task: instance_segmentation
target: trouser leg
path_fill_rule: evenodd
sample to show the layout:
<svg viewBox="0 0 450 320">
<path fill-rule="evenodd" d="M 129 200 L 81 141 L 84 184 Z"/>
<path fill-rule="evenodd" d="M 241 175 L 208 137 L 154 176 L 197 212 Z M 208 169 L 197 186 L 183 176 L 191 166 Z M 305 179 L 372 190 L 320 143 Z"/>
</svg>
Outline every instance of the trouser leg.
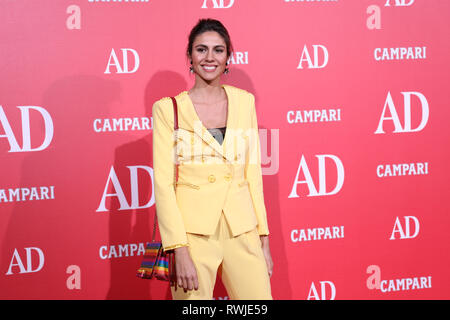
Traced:
<svg viewBox="0 0 450 320">
<path fill-rule="evenodd" d="M 222 280 L 230 298 L 234 300 L 272 300 L 270 278 L 261 245 L 261 242 L 256 228 L 250 231 L 232 238 L 231 231 L 224 218 L 221 224 L 223 256 L 222 267 Z"/>
<path fill-rule="evenodd" d="M 187 233 L 187 237 L 189 244 L 188 249 L 196 269 L 199 283 L 199 287 L 198 290 L 188 290 L 185 293 L 183 288 L 179 287 L 171 287 L 172 296 L 174 300 L 208 300 L 212 299 L 218 268 L 222 260 L 222 252 L 218 238 L 217 229 L 215 234 L 211 236 Z"/>
</svg>

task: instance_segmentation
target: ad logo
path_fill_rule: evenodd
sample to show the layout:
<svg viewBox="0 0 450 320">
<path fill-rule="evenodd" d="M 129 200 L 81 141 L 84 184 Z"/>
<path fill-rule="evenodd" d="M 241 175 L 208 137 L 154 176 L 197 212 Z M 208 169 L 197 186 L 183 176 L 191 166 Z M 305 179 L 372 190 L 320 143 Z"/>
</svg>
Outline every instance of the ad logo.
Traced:
<svg viewBox="0 0 450 320">
<path fill-rule="evenodd" d="M 148 202 L 148 203 L 143 205 L 139 205 L 139 197 L 138 174 L 138 169 L 146 171 L 153 182 L 153 168 L 146 166 L 141 166 L 126 166 L 130 171 L 131 197 L 131 204 L 128 203 L 116 173 L 113 166 L 111 167 L 106 184 L 99 207 L 97 208 L 96 212 L 107 212 L 108 210 L 105 206 L 107 196 L 108 197 L 117 197 L 120 204 L 119 210 L 141 209 L 150 207 L 155 203 L 154 192 Z M 108 189 L 111 182 L 115 192 L 108 194 Z"/>
<path fill-rule="evenodd" d="M 414 2 L 414 0 L 395 0 L 393 1 L 394 6 L 411 6 Z M 392 0 L 387 0 L 385 6 L 391 6 L 391 1 Z M 394 2 L 395 1 L 395 4 Z"/>
<path fill-rule="evenodd" d="M 307 68 L 310 69 L 316 69 L 325 68 L 328 62 L 328 52 L 325 46 L 321 45 L 312 45 L 313 51 L 313 59 L 312 59 L 310 54 L 306 45 L 305 45 L 303 49 L 299 64 L 297 68 L 298 69 L 303 69 L 303 63 L 307 61 Z M 321 58 L 323 59 L 319 59 L 319 48 L 322 53 Z"/>
<path fill-rule="evenodd" d="M 308 300 L 334 300 L 336 295 L 336 289 L 334 284 L 330 281 L 320 281 L 320 296 L 314 284 L 314 282 L 312 282 L 309 293 L 307 299 Z M 329 293 L 327 296 L 327 285 L 329 289 L 328 291 Z"/>
<path fill-rule="evenodd" d="M 51 116 L 44 108 L 37 106 L 17 106 L 21 110 L 22 130 L 22 146 L 19 145 L 4 111 L 0 104 L 0 123 L 4 129 L 4 134 L 0 134 L 0 138 L 5 138 L 9 141 L 10 148 L 9 152 L 22 152 L 41 151 L 47 148 L 50 144 L 52 140 L 54 131 L 53 122 Z M 39 147 L 33 148 L 31 146 L 30 119 L 30 110 L 37 111 L 44 120 L 44 127 L 45 133 L 44 140 Z"/>
<path fill-rule="evenodd" d="M 122 52 L 122 65 L 120 62 L 113 48 L 111 51 L 106 69 L 104 73 L 106 74 L 110 74 L 110 68 L 111 66 L 115 66 L 117 75 L 118 74 L 125 74 L 134 73 L 138 70 L 140 62 L 139 57 L 139 56 L 136 50 L 129 48 L 124 48 L 120 49 Z M 135 64 L 133 69 L 129 71 L 128 60 L 128 52 L 131 52 L 133 55 Z"/>
<path fill-rule="evenodd" d="M 422 93 L 416 92 L 401 92 L 404 98 L 403 100 L 404 106 L 404 123 L 403 128 L 400 122 L 399 117 L 390 92 L 389 91 L 386 100 L 378 126 L 374 134 L 381 134 L 385 133 L 383 129 L 383 125 L 386 120 L 392 120 L 395 128 L 393 132 L 396 133 L 417 132 L 422 130 L 426 126 L 429 116 L 429 106 L 426 97 Z M 411 106 L 411 102 L 413 95 L 420 100 L 421 106 L 421 122 L 416 128 L 412 128 L 411 121 L 412 115 Z M 386 116 L 387 108 L 391 115 L 390 117 Z"/>
<path fill-rule="evenodd" d="M 26 253 L 25 260 L 21 258 L 16 248 L 15 249 L 6 275 L 12 275 L 16 273 L 22 274 L 25 273 L 32 273 L 40 271 L 44 265 L 44 255 L 43 251 L 39 248 L 35 247 L 25 248 Z M 37 254 L 37 263 L 33 263 L 33 259 L 36 259 L 36 255 L 32 256 L 32 251 L 35 251 Z M 13 272 L 13 267 L 18 267 L 20 272 Z M 32 267 L 35 266 L 35 268 Z M 25 265 L 24 262 L 25 261 Z"/>
<path fill-rule="evenodd" d="M 398 239 L 410 239 L 415 238 L 419 234 L 420 226 L 419 221 L 416 217 L 412 216 L 405 216 L 404 218 L 405 222 L 403 227 L 398 216 L 396 218 L 393 230 L 391 235 L 390 240 L 395 240 L 396 238 L 396 234 L 400 235 Z M 411 225 L 410 221 L 412 220 L 414 224 L 414 234 L 411 234 Z"/>
<path fill-rule="evenodd" d="M 224 4 L 227 3 L 223 0 L 212 0 L 209 2 L 212 2 L 213 6 L 213 8 L 219 8 L 221 9 L 230 8 L 233 6 L 234 2 L 234 0 L 228 0 L 228 4 Z M 208 8 L 207 6 L 208 0 L 204 0 L 203 4 L 201 8 Z"/>
<path fill-rule="evenodd" d="M 319 185 L 318 192 L 314 182 L 303 154 L 297 171 L 294 183 L 290 194 L 287 198 L 298 198 L 299 196 L 297 193 L 297 185 L 303 183 L 307 185 L 309 190 L 308 196 L 323 196 L 332 195 L 338 193 L 341 189 L 343 185 L 344 179 L 344 167 L 341 161 L 337 156 L 333 155 L 315 155 L 318 159 Z M 330 159 L 334 162 L 336 166 L 337 182 L 335 187 L 331 192 L 326 192 L 326 173 L 325 160 L 326 158 Z M 303 172 L 305 179 L 303 180 L 299 180 L 300 171 L 304 171 Z"/>
</svg>

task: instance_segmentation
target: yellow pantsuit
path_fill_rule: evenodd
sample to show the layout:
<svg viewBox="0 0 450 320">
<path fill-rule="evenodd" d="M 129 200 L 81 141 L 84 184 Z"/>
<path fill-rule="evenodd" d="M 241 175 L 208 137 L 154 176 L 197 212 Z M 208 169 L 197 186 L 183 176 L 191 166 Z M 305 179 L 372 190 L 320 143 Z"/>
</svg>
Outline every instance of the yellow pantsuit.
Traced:
<svg viewBox="0 0 450 320">
<path fill-rule="evenodd" d="M 172 290 L 174 299 L 211 299 L 216 275 L 218 271 L 231 299 L 271 299 L 270 282 L 259 236 L 269 234 L 262 182 L 260 147 L 254 97 L 250 92 L 228 85 L 222 85 L 228 97 L 227 129 L 223 143 L 219 144 L 203 125 L 186 90 L 177 96 L 179 129 L 174 131 L 174 117 L 172 99 L 162 98 L 153 105 L 153 157 L 156 212 L 164 250 L 169 250 L 187 245 L 196 268 L 199 281 L 199 290 L 185 293 L 183 289 Z M 174 187 L 174 165 L 176 161 L 178 165 L 178 181 Z"/>
<path fill-rule="evenodd" d="M 270 280 L 259 237 L 256 228 L 251 231 L 247 232 L 235 237 L 232 236 L 224 215 L 222 213 L 217 229 L 213 235 L 202 235 L 187 233 L 189 245 L 189 251 L 196 267 L 199 285 L 198 290 L 187 290 L 186 292 L 180 287 L 171 287 L 173 299 L 180 300 L 200 299 L 203 300 L 212 299 L 217 272 L 218 272 L 227 291 L 230 299 L 237 300 L 268 300 L 272 299 L 271 293 Z"/>
</svg>

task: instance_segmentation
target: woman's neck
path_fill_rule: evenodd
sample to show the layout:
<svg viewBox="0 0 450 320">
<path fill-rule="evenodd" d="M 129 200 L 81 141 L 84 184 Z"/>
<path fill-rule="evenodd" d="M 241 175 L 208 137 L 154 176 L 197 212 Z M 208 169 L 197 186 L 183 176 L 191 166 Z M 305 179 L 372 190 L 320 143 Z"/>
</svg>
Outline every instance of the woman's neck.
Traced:
<svg viewBox="0 0 450 320">
<path fill-rule="evenodd" d="M 196 79 L 194 86 L 189 90 L 189 94 L 197 100 L 204 102 L 213 102 L 219 100 L 223 95 L 223 91 L 222 86 L 219 79 L 209 83 L 205 81 Z"/>
</svg>

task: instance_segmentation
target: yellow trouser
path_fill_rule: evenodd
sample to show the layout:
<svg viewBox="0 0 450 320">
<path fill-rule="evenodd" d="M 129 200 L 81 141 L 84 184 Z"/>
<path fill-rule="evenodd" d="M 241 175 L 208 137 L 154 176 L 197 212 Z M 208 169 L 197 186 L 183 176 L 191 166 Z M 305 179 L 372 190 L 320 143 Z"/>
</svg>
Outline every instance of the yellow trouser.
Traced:
<svg viewBox="0 0 450 320">
<path fill-rule="evenodd" d="M 269 275 L 257 229 L 233 237 L 223 212 L 214 235 L 205 235 L 186 233 L 189 244 L 188 250 L 196 268 L 199 285 L 198 290 L 185 290 L 181 287 L 171 287 L 173 300 L 181 300 L 198 299 L 203 300 L 212 299 L 216 278 L 218 271 L 230 299 L 249 300 L 272 300 Z"/>
</svg>

